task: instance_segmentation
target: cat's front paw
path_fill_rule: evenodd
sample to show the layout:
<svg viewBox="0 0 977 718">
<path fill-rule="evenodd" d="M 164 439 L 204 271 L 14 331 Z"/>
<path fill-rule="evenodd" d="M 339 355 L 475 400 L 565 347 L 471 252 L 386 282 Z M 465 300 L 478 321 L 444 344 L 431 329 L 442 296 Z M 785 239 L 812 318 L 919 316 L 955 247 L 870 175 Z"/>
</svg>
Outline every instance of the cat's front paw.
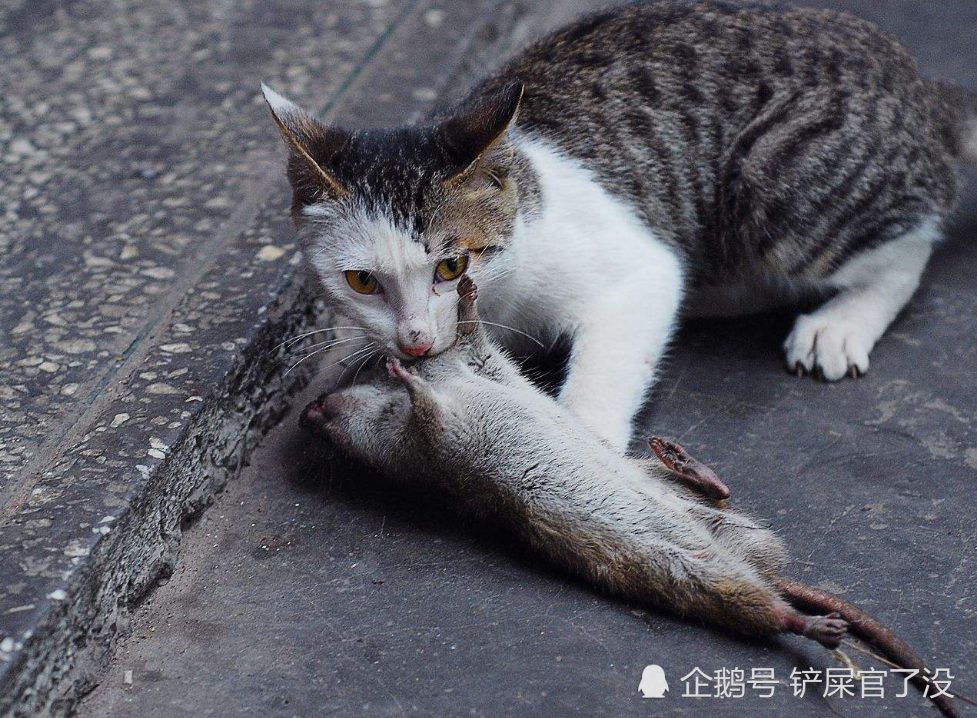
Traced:
<svg viewBox="0 0 977 718">
<path fill-rule="evenodd" d="M 828 381 L 837 381 L 848 375 L 855 377 L 865 374 L 869 367 L 869 353 L 873 344 L 858 326 L 834 317 L 816 314 L 803 315 L 798 318 L 784 345 L 788 370 L 800 375 L 811 373 Z"/>
</svg>

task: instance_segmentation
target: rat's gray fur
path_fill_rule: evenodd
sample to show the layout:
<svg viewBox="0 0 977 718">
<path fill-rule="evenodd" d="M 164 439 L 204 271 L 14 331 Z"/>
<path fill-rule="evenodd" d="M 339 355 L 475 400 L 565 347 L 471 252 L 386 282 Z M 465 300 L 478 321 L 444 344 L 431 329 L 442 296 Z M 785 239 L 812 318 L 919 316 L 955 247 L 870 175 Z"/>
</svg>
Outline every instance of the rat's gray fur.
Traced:
<svg viewBox="0 0 977 718">
<path fill-rule="evenodd" d="M 779 537 L 744 514 L 703 499 L 681 486 L 673 474 L 658 461 L 625 457 L 612 450 L 565 409 L 527 380 L 503 351 L 485 338 L 470 301 L 460 304 L 459 339 L 455 347 L 408 370 L 398 366 L 390 377 L 324 397 L 315 408 L 319 428 L 343 449 L 393 477 L 444 489 L 474 512 L 507 525 L 555 563 L 626 598 L 704 620 L 750 635 L 769 635 L 788 630 L 809 635 L 834 646 L 844 631 L 843 620 L 802 617 L 780 597 L 774 582 L 786 556 Z"/>
<path fill-rule="evenodd" d="M 388 364 L 389 376 L 322 397 L 307 408 L 302 421 L 347 451 L 394 478 L 444 490 L 472 512 L 507 526 L 552 562 L 627 599 L 699 619 L 754 637 L 794 632 L 834 649 L 849 629 L 896 665 L 917 670 L 920 689 L 932 688 L 925 663 L 904 641 L 862 610 L 834 596 L 778 575 L 787 556 L 778 536 L 739 511 L 704 496 L 728 496 L 728 490 L 717 477 L 674 444 L 652 440 L 659 461 L 619 455 L 564 408 L 526 379 L 506 354 L 486 339 L 474 308 L 474 285 L 466 276 L 459 285 L 458 339 L 454 347 L 407 370 L 395 358 Z M 949 696 L 935 694 L 931 699 L 945 717 L 960 718 Z"/>
</svg>

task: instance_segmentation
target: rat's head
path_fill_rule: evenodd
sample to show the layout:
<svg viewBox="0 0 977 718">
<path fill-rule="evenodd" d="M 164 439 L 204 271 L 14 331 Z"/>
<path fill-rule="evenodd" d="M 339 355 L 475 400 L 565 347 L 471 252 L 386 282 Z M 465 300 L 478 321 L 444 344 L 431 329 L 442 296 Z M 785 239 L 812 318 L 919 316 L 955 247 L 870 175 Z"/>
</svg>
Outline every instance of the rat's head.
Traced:
<svg viewBox="0 0 977 718">
<path fill-rule="evenodd" d="M 404 428 L 411 416 L 411 403 L 405 391 L 390 381 L 377 381 L 366 384 L 359 384 L 334 393 L 321 396 L 306 407 L 299 422 L 309 431 L 326 437 L 339 448 L 360 460 L 383 469 L 388 468 L 404 434 Z"/>
<path fill-rule="evenodd" d="M 403 359 L 440 353 L 455 340 L 457 281 L 468 272 L 481 284 L 490 283 L 492 274 L 500 271 L 501 258 L 510 242 L 516 218 L 516 192 L 511 173 L 515 155 L 509 134 L 522 94 L 522 85 L 513 85 L 432 125 L 350 133 L 323 125 L 302 109 L 265 86 L 265 97 L 290 151 L 288 174 L 293 190 L 293 213 L 299 226 L 307 263 L 335 312 L 365 332 L 386 353 Z"/>
<path fill-rule="evenodd" d="M 313 433 L 325 436 L 346 452 L 383 470 L 399 472 L 420 468 L 430 471 L 430 462 L 437 447 L 451 447 L 454 433 L 447 428 L 467 425 L 466 419 L 460 416 L 452 394 L 442 394 L 436 388 L 439 384 L 472 372 L 473 366 L 484 367 L 491 348 L 478 317 L 476 308 L 477 290 L 471 278 L 465 275 L 456 282 L 456 327 L 451 348 L 438 355 L 423 360 L 408 369 L 395 357 L 388 357 L 386 375 L 377 375 L 368 383 L 355 385 L 334 393 L 321 396 L 304 410 L 299 423 Z"/>
</svg>

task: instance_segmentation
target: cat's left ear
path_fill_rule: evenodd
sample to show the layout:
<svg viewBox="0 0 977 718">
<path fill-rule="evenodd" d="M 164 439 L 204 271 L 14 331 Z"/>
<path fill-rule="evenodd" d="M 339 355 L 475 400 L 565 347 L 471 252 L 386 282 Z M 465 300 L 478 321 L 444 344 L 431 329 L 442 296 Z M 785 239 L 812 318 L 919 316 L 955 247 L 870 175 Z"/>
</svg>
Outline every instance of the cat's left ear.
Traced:
<svg viewBox="0 0 977 718">
<path fill-rule="evenodd" d="M 516 83 L 507 86 L 501 90 L 482 99 L 476 104 L 442 123 L 441 130 L 443 139 L 456 168 L 447 181 L 452 184 L 463 181 L 481 172 L 498 182 L 507 174 L 511 166 L 513 155 L 511 144 L 508 140 L 509 131 L 515 121 L 524 92 L 524 84 Z"/>
<path fill-rule="evenodd" d="M 309 113 L 262 83 L 261 89 L 273 117 L 290 151 L 288 167 L 288 177 L 293 189 L 295 204 L 307 205 L 325 198 L 339 199 L 349 194 L 330 167 L 350 140 L 349 133 L 341 129 L 325 126 Z"/>
</svg>

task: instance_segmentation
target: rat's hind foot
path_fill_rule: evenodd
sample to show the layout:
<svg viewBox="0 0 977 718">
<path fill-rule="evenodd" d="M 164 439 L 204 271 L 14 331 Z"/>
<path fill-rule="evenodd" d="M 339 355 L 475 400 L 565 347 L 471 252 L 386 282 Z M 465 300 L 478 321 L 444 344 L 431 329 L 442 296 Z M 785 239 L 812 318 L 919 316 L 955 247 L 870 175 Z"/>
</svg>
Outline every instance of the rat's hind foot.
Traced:
<svg viewBox="0 0 977 718">
<path fill-rule="evenodd" d="M 798 634 L 815 641 L 827 648 L 832 649 L 837 648 L 847 633 L 848 627 L 848 622 L 841 618 L 840 613 L 830 613 L 826 615 L 807 616 L 792 609 L 788 609 L 780 614 L 783 630 L 787 632 Z"/>
<path fill-rule="evenodd" d="M 847 633 L 848 623 L 837 613 L 832 613 L 825 616 L 817 616 L 807 617 L 802 635 L 815 641 L 827 648 L 832 649 L 837 648 Z"/>
<path fill-rule="evenodd" d="M 472 335 L 480 329 L 479 319 L 475 305 L 477 297 L 477 287 L 469 276 L 464 275 L 459 282 L 457 290 L 459 296 L 457 333 L 460 338 Z"/>
<path fill-rule="evenodd" d="M 722 482 L 712 469 L 692 457 L 678 444 L 656 437 L 651 437 L 648 444 L 661 462 L 676 475 L 677 480 L 698 493 L 709 498 L 721 500 L 729 498 L 731 492 L 727 486 Z"/>
</svg>

